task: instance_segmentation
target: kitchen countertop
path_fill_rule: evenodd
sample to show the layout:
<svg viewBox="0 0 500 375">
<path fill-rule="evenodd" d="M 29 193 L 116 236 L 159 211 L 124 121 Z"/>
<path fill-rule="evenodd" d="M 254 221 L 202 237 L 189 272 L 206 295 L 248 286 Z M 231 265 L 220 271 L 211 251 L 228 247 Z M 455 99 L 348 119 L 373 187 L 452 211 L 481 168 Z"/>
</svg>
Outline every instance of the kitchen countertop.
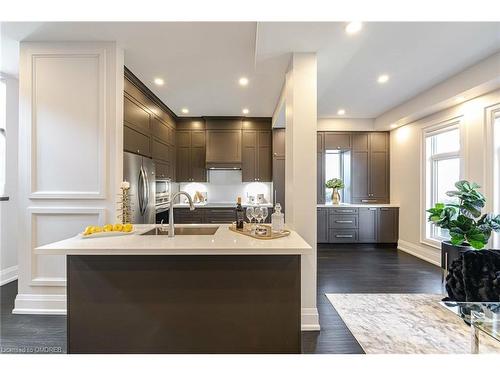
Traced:
<svg viewBox="0 0 500 375">
<path fill-rule="evenodd" d="M 206 203 L 195 203 L 194 205 L 195 207 L 206 208 L 234 208 L 236 207 L 236 203 L 229 203 L 221 202 L 219 203 L 215 202 L 210 202 Z M 189 208 L 189 204 L 185 203 L 176 203 L 178 204 L 174 204 L 174 208 Z M 274 204 L 270 203 L 266 203 L 264 204 L 260 204 L 257 206 L 272 208 Z M 242 206 L 245 207 L 251 206 L 251 204 L 246 203 L 242 203 Z M 258 205 L 253 205 L 256 206 Z"/>
<path fill-rule="evenodd" d="M 358 204 L 342 203 L 338 205 L 328 204 L 317 204 L 317 207 L 320 208 L 361 208 L 365 207 L 372 208 L 381 208 L 392 207 L 399 208 L 399 204 Z"/>
<path fill-rule="evenodd" d="M 64 240 L 38 247 L 33 251 L 38 255 L 299 255 L 311 253 L 312 248 L 294 231 L 288 236 L 272 240 L 265 240 L 257 239 L 230 231 L 227 224 L 180 224 L 175 227 L 219 227 L 214 235 L 177 235 L 171 239 L 165 235 L 154 235 L 142 236 L 141 234 L 155 227 L 153 224 L 140 224 L 135 226 L 136 233 L 121 236 L 94 238 L 82 238 L 78 235 Z"/>
</svg>

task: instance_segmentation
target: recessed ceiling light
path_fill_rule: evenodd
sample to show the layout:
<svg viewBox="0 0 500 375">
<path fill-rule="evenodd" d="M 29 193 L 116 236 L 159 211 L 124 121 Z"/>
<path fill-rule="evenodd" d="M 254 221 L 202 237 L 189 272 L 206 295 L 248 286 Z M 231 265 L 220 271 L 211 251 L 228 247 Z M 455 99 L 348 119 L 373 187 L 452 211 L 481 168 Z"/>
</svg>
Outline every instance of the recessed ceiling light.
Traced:
<svg viewBox="0 0 500 375">
<path fill-rule="evenodd" d="M 248 114 L 249 113 L 249 109 L 245 108 L 242 110 L 243 115 L 244 114 Z"/>
<path fill-rule="evenodd" d="M 346 33 L 350 34 L 354 34 L 358 32 L 362 29 L 362 23 L 360 22 L 350 22 L 346 25 L 345 29 Z"/>
<path fill-rule="evenodd" d="M 343 109 L 339 109 L 337 112 L 338 115 L 345 115 L 346 111 Z"/>
<path fill-rule="evenodd" d="M 239 80 L 239 84 L 242 86 L 247 86 L 249 82 L 248 78 L 244 77 L 241 77 Z"/>
<path fill-rule="evenodd" d="M 383 74 L 381 75 L 377 78 L 377 82 L 380 83 L 385 83 L 389 80 L 389 76 L 387 74 Z"/>
<path fill-rule="evenodd" d="M 181 111 L 183 114 L 188 114 L 189 113 L 189 109 L 187 108 L 182 108 Z"/>
<path fill-rule="evenodd" d="M 161 78 L 155 78 L 154 81 L 155 84 L 160 86 L 163 85 L 164 85 L 164 80 Z"/>
</svg>

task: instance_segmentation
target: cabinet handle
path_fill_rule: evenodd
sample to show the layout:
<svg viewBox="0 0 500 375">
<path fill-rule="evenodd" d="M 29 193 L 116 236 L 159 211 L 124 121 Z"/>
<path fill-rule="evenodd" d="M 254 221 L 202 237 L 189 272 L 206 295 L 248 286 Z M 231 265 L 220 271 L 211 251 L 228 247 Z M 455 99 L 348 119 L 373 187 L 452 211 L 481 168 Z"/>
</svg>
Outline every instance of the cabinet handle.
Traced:
<svg viewBox="0 0 500 375">
<path fill-rule="evenodd" d="M 368 210 L 372 211 L 376 211 L 376 208 L 368 208 Z"/>
<path fill-rule="evenodd" d="M 140 150 L 138 148 L 137 153 L 140 153 Z"/>
<path fill-rule="evenodd" d="M 355 211 L 353 210 L 338 210 L 337 212 L 347 213 L 351 213 Z"/>
<path fill-rule="evenodd" d="M 353 238 L 353 235 L 337 235 L 334 237 L 339 238 Z"/>
<path fill-rule="evenodd" d="M 339 223 L 353 223 L 353 221 L 351 220 L 337 220 L 334 222 Z"/>
<path fill-rule="evenodd" d="M 378 200 L 372 199 L 362 199 L 361 202 L 366 203 L 374 203 Z"/>
<path fill-rule="evenodd" d="M 274 193 L 274 204 L 278 203 L 276 201 L 277 192 L 275 188 Z"/>
</svg>

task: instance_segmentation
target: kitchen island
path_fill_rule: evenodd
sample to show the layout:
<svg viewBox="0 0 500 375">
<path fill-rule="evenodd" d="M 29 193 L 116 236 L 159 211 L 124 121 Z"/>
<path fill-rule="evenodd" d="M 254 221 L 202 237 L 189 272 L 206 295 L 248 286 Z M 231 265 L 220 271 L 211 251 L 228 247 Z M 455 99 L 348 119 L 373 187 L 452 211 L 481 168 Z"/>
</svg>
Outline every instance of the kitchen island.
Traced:
<svg viewBox="0 0 500 375">
<path fill-rule="evenodd" d="M 310 252 L 311 248 L 294 230 L 288 237 L 272 240 L 261 240 L 231 232 L 226 225 L 177 225 L 179 233 L 189 232 L 185 228 L 202 228 L 207 233 L 212 229 L 212 234 L 178 234 L 173 238 L 163 235 L 143 235 L 153 229 L 155 225 L 137 225 L 135 233 L 126 236 L 86 239 L 76 237 L 35 248 L 37 255 L 67 255 L 67 281 L 68 353 L 301 353 L 300 319 L 301 303 L 300 292 L 300 256 Z"/>
</svg>

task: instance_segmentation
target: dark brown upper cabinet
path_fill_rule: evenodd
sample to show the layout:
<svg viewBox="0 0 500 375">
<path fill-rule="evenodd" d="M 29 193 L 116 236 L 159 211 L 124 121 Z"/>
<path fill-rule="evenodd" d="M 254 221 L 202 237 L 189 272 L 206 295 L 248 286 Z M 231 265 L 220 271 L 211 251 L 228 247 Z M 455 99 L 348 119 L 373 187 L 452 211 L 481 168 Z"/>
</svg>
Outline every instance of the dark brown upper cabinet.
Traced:
<svg viewBox="0 0 500 375">
<path fill-rule="evenodd" d="M 145 156 L 150 157 L 155 161 L 157 178 L 166 178 L 175 179 L 175 133 L 176 129 L 175 115 L 141 82 L 127 69 L 125 69 L 124 86 L 124 150 Z"/>
<path fill-rule="evenodd" d="M 361 132 L 352 134 L 352 156 L 351 169 L 352 203 L 387 203 L 389 200 L 389 134 L 386 132 L 373 132 L 369 133 Z"/>
<path fill-rule="evenodd" d="M 351 149 L 351 133 L 333 132 L 324 132 L 324 150 L 347 150 Z"/>
<path fill-rule="evenodd" d="M 221 129 L 212 129 L 206 131 L 206 162 L 208 167 L 214 166 L 229 167 L 233 166 L 237 168 L 241 166 L 241 130 Z"/>
<path fill-rule="evenodd" d="M 242 181 L 245 182 L 259 181 L 264 182 L 271 182 L 273 177 L 273 136 L 270 121 L 256 121 L 246 120 L 243 122 L 242 139 Z"/>
<path fill-rule="evenodd" d="M 201 121 L 181 120 L 178 124 L 176 132 L 176 181 L 181 182 L 207 182 L 207 177 L 205 162 L 205 136 L 204 123 Z"/>
</svg>

